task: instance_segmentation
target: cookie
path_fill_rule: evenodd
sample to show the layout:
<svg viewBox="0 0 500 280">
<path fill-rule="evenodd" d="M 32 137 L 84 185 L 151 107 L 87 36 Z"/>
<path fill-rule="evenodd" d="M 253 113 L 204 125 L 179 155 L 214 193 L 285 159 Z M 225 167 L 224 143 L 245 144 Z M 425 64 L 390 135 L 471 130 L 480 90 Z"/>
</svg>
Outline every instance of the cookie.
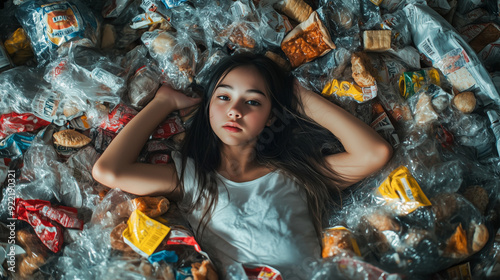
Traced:
<svg viewBox="0 0 500 280">
<path fill-rule="evenodd" d="M 66 129 L 68 130 L 64 130 L 54 133 L 53 135 L 54 141 L 55 139 L 54 144 L 66 147 L 75 148 L 80 148 L 90 143 L 91 139 L 88 137 L 74 130 Z"/>
</svg>

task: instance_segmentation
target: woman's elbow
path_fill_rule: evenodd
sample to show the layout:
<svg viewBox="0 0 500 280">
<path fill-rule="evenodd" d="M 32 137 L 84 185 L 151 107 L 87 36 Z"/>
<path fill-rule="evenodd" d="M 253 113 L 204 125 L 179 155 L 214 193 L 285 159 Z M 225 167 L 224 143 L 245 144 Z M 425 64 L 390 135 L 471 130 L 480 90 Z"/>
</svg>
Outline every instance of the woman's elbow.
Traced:
<svg viewBox="0 0 500 280">
<path fill-rule="evenodd" d="M 92 175 L 95 180 L 102 184 L 111 188 L 113 188 L 116 181 L 117 174 L 111 169 L 106 166 L 106 165 L 99 161 L 97 161 L 94 165 L 92 169 Z"/>
<path fill-rule="evenodd" d="M 373 159 L 375 162 L 375 164 L 379 169 L 386 165 L 392 157 L 393 153 L 393 149 L 391 145 L 388 142 L 384 141 L 378 145 L 374 152 Z"/>
</svg>

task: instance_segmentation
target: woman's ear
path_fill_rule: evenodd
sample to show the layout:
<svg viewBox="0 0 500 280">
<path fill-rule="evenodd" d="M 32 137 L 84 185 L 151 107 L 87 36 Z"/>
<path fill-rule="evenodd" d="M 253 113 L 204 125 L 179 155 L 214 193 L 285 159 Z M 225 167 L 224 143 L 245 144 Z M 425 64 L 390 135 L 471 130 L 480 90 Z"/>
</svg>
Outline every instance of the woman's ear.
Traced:
<svg viewBox="0 0 500 280">
<path fill-rule="evenodd" d="M 271 113 L 266 123 L 266 126 L 270 126 L 276 119 L 276 117 L 272 114 Z"/>
</svg>

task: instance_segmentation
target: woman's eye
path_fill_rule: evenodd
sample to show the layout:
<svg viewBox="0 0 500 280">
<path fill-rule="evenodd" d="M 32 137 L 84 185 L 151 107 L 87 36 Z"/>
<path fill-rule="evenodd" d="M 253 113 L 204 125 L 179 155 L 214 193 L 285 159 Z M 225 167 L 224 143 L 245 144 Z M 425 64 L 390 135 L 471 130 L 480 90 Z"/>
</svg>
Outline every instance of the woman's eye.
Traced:
<svg viewBox="0 0 500 280">
<path fill-rule="evenodd" d="M 258 101 L 252 100 L 247 101 L 248 104 L 253 106 L 257 106 L 261 105 Z"/>
<path fill-rule="evenodd" d="M 229 101 L 229 97 L 227 96 L 221 95 L 217 97 L 218 99 L 227 101 L 228 99 Z"/>
</svg>

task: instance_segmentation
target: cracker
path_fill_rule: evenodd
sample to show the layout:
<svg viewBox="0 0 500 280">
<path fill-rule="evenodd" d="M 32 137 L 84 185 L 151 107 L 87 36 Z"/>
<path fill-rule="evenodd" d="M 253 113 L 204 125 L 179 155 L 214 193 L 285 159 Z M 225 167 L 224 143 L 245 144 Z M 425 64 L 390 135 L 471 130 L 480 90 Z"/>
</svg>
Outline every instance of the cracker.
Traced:
<svg viewBox="0 0 500 280">
<path fill-rule="evenodd" d="M 385 51 L 391 49 L 391 30 L 368 30 L 363 32 L 364 51 Z"/>
</svg>

